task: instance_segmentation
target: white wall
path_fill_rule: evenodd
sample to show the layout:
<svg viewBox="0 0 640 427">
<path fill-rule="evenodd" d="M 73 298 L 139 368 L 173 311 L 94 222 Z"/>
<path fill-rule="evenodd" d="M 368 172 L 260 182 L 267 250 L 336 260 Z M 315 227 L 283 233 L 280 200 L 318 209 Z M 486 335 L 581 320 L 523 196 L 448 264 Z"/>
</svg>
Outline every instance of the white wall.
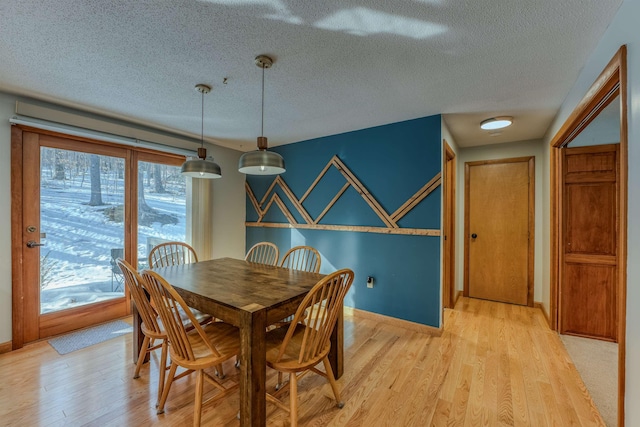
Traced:
<svg viewBox="0 0 640 427">
<path fill-rule="evenodd" d="M 212 212 L 207 216 L 211 222 L 213 246 L 212 258 L 228 257 L 243 258 L 245 250 L 245 176 L 237 172 L 237 164 L 241 153 L 230 149 L 208 144 L 208 154 L 213 156 L 222 169 L 224 178 L 212 182 L 213 191 Z M 0 217 L 2 224 L 0 231 L 0 343 L 11 341 L 12 325 L 11 265 L 11 233 L 10 220 L 11 216 L 10 179 L 11 167 L 10 160 L 10 129 L 9 118 L 15 114 L 15 103 L 22 98 L 0 92 Z"/>
<path fill-rule="evenodd" d="M 628 139 L 629 143 L 628 160 L 629 173 L 628 180 L 628 228 L 627 232 L 628 252 L 627 282 L 626 363 L 625 426 L 629 427 L 640 426 L 640 348 L 640 220 L 640 199 L 639 195 L 640 181 L 640 33 L 637 29 L 640 15 L 640 0 L 625 0 L 617 14 L 583 68 L 575 84 L 566 98 L 554 123 L 548 131 L 545 141 L 546 146 L 557 132 L 600 73 L 622 44 L 627 44 L 628 105 Z M 544 276 L 549 277 L 549 266 L 545 265 Z M 545 146 L 545 152 L 548 159 L 548 150 Z M 549 248 L 547 239 L 545 248 Z"/>
<path fill-rule="evenodd" d="M 12 327 L 11 270 L 11 203 L 10 190 L 11 156 L 10 137 L 11 131 L 8 119 L 13 113 L 15 99 L 4 95 L 0 92 L 0 220 L 2 225 L 0 231 L 0 344 L 11 340 Z"/>
<path fill-rule="evenodd" d="M 547 252 L 543 252 L 543 199 L 548 196 L 547 191 L 543 191 L 543 185 L 544 163 L 542 142 L 538 140 L 499 144 L 485 146 L 464 148 L 459 149 L 457 160 L 458 173 L 457 192 L 456 255 L 457 260 L 456 281 L 456 290 L 463 290 L 464 284 L 464 253 L 465 237 L 464 233 L 465 163 L 468 162 L 531 156 L 535 157 L 535 197 L 534 268 L 534 302 L 544 302 L 543 281 L 543 256 L 547 256 Z"/>
</svg>

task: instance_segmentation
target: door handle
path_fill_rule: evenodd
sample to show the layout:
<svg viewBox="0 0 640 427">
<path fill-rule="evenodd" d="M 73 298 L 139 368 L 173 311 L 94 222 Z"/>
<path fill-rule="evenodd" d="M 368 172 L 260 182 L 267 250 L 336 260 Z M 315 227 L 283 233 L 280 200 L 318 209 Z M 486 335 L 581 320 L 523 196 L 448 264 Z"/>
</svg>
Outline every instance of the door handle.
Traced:
<svg viewBox="0 0 640 427">
<path fill-rule="evenodd" d="M 475 233 L 471 234 L 471 238 L 474 239 L 478 238 L 477 237 L 477 235 L 478 234 Z"/>
<path fill-rule="evenodd" d="M 45 244 L 43 243 L 39 243 L 33 240 L 31 240 L 27 242 L 26 245 L 28 248 L 32 248 L 41 246 L 45 246 Z"/>
</svg>

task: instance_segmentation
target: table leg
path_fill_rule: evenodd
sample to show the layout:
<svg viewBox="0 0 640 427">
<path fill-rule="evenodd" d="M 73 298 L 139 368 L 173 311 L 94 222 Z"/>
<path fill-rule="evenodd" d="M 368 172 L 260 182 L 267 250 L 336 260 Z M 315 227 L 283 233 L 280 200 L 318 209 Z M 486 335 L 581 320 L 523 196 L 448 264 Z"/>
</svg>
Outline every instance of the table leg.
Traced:
<svg viewBox="0 0 640 427">
<path fill-rule="evenodd" d="M 333 372 L 336 379 L 340 378 L 344 372 L 343 354 L 344 340 L 344 320 L 343 309 L 340 312 L 335 326 L 330 337 L 331 347 L 328 357 Z"/>
<path fill-rule="evenodd" d="M 266 313 L 265 309 L 253 312 L 247 311 L 241 311 L 240 326 L 241 345 L 240 354 L 240 426 L 264 427 L 266 423 L 266 354 L 265 345 Z"/>
</svg>

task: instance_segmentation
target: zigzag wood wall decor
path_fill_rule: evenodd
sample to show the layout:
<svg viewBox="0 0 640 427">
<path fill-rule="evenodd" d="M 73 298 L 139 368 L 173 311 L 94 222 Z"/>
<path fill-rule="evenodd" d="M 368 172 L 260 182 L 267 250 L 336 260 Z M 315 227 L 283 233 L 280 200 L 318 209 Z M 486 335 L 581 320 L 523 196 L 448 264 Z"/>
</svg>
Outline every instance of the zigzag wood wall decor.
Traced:
<svg viewBox="0 0 640 427">
<path fill-rule="evenodd" d="M 440 229 L 401 228 L 397 223 L 441 184 L 441 173 L 437 174 L 396 210 L 396 211 L 389 215 L 376 199 L 339 158 L 335 154 L 300 199 L 297 198 L 280 175 L 276 177 L 265 193 L 262 199 L 258 201 L 248 182 L 245 183 L 246 192 L 258 216 L 258 220 L 254 222 L 246 222 L 246 226 L 253 227 L 289 228 L 364 232 L 390 234 L 440 236 Z M 349 187 L 354 188 L 382 221 L 386 227 L 318 224 L 319 222 L 328 212 Z M 331 167 L 335 167 L 344 177 L 347 181 L 344 185 L 315 219 L 306 211 L 302 204 Z M 264 217 L 275 203 L 287 219 L 288 223 L 263 222 Z M 299 224 L 281 198 L 274 190 L 278 185 L 305 222 Z"/>
</svg>

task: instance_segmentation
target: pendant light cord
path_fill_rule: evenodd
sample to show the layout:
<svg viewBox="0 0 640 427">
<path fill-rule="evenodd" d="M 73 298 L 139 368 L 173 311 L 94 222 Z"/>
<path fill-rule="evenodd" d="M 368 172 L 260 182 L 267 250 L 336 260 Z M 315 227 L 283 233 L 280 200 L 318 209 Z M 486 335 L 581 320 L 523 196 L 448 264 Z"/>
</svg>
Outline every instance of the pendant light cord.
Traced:
<svg viewBox="0 0 640 427">
<path fill-rule="evenodd" d="M 202 90 L 201 95 L 201 147 L 204 147 L 203 126 L 204 128 L 204 93 Z"/>
<path fill-rule="evenodd" d="M 262 109 L 261 118 L 261 136 L 264 136 L 264 85 L 265 87 L 264 82 L 265 68 L 263 63 L 262 67 L 262 98 L 261 111 Z"/>
</svg>

